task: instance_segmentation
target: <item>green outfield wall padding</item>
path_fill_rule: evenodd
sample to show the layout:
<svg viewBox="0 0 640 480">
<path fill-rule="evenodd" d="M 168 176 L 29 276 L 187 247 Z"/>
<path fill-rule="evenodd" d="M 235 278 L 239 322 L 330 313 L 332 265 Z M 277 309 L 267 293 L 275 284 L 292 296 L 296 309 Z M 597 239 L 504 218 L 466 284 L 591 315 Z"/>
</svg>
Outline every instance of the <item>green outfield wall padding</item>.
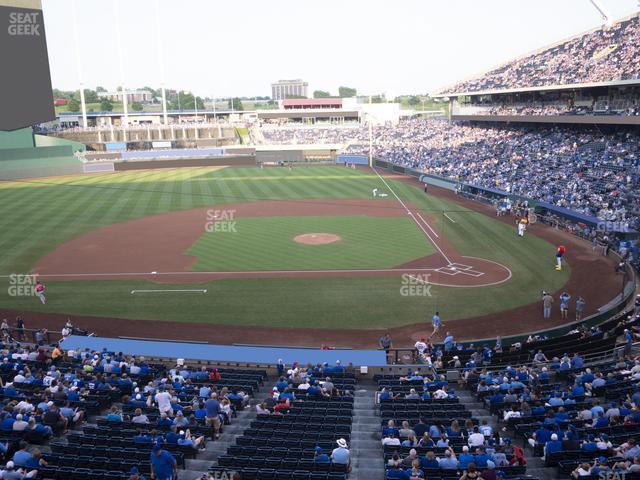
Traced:
<svg viewBox="0 0 640 480">
<path fill-rule="evenodd" d="M 47 135 L 43 135 L 35 134 L 35 146 L 38 147 L 57 146 L 61 146 L 70 145 L 73 151 L 82 151 L 86 150 L 86 146 L 84 144 L 70 140 Z"/>
<path fill-rule="evenodd" d="M 31 128 L 25 128 L 12 131 L 0 131 L 0 151 L 6 149 L 34 148 L 34 142 Z"/>
<path fill-rule="evenodd" d="M 68 157 L 73 157 L 73 151 L 71 145 L 59 145 L 57 146 L 50 146 L 35 148 L 24 148 L 2 149 L 0 151 L 0 161 L 7 160 L 34 159 L 58 157 L 70 156 Z"/>
</svg>

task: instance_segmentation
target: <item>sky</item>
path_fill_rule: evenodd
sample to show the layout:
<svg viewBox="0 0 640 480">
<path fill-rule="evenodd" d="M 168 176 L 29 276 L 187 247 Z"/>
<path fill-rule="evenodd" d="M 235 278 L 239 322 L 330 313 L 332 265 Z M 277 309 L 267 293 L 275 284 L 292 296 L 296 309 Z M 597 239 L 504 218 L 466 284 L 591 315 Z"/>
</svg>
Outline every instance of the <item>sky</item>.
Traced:
<svg viewBox="0 0 640 480">
<path fill-rule="evenodd" d="M 385 94 L 392 99 L 395 95 L 433 93 L 443 87 L 487 70 L 512 58 L 603 24 L 602 16 L 587 0 L 368 0 L 105 0 L 42 0 L 53 88 L 70 90 L 79 88 L 81 78 L 86 88 L 104 87 L 114 91 L 123 78 L 127 88 L 147 86 L 158 88 L 164 81 L 167 88 L 180 88 L 206 97 L 253 96 L 271 96 L 270 84 L 280 79 L 301 78 L 309 83 L 309 96 L 316 89 L 327 90 L 335 96 L 340 85 L 354 87 L 364 95 Z M 598 0 L 614 20 L 640 10 L 640 0 Z M 74 46 L 73 9 L 77 19 L 78 55 Z M 119 27 L 122 47 L 118 48 L 116 23 Z M 160 32 L 158 36 L 156 16 L 158 10 Z"/>
</svg>

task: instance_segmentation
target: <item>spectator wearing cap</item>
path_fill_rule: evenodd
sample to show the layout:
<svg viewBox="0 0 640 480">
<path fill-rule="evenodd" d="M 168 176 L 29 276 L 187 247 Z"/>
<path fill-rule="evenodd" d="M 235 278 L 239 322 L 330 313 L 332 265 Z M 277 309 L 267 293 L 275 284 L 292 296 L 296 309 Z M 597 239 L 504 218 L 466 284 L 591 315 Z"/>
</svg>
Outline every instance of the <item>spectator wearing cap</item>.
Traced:
<svg viewBox="0 0 640 480">
<path fill-rule="evenodd" d="M 331 456 L 332 463 L 337 464 L 346 465 L 348 470 L 350 468 L 351 461 L 350 456 L 350 452 L 346 440 L 341 438 L 336 441 L 338 446 L 332 451 Z"/>
<path fill-rule="evenodd" d="M 28 424 L 29 423 L 23 420 L 23 415 L 21 414 L 17 414 L 14 422 L 12 428 L 13 431 L 23 431 L 27 428 Z"/>
<path fill-rule="evenodd" d="M 611 468 L 607 464 L 607 460 L 605 456 L 600 456 L 595 461 L 590 473 L 592 476 L 596 476 L 600 478 L 606 478 L 608 472 L 611 472 Z"/>
<path fill-rule="evenodd" d="M 183 416 L 185 415 L 181 412 L 183 411 L 178 411 L 175 418 L 173 420 L 173 424 L 178 427 L 184 427 L 188 425 L 188 419 Z"/>
<path fill-rule="evenodd" d="M 25 469 L 15 465 L 15 462 L 9 461 L 6 465 L 4 470 L 1 472 L 0 477 L 4 480 L 21 480 L 27 478 L 33 478 L 37 475 L 38 471 L 36 470 L 26 471 Z"/>
<path fill-rule="evenodd" d="M 140 474 L 138 468 L 134 466 L 132 466 L 129 472 L 129 476 L 128 480 L 147 480 L 144 476 Z"/>
<path fill-rule="evenodd" d="M 476 460 L 473 454 L 469 453 L 469 448 L 468 446 L 464 446 L 462 450 L 462 452 L 459 458 L 459 468 L 464 469 L 466 469 L 470 463 L 472 463 Z"/>
<path fill-rule="evenodd" d="M 205 436 L 193 437 L 189 429 L 185 430 L 180 430 L 179 432 L 178 445 L 188 446 L 196 450 L 205 450 Z"/>
<path fill-rule="evenodd" d="M 550 454 L 563 451 L 563 447 L 562 442 L 558 439 L 558 435 L 555 433 L 553 433 L 550 438 L 550 440 L 545 443 L 544 449 L 544 453 L 545 459 Z"/>
<path fill-rule="evenodd" d="M 155 480 L 171 480 L 177 476 L 177 463 L 175 459 L 171 454 L 171 453 L 165 450 L 159 445 L 154 445 L 150 456 L 151 478 Z"/>
<path fill-rule="evenodd" d="M 326 464 L 331 462 L 329 461 L 331 461 L 329 457 L 323 450 L 320 446 L 316 446 L 314 450 L 314 463 L 319 463 Z"/>
</svg>

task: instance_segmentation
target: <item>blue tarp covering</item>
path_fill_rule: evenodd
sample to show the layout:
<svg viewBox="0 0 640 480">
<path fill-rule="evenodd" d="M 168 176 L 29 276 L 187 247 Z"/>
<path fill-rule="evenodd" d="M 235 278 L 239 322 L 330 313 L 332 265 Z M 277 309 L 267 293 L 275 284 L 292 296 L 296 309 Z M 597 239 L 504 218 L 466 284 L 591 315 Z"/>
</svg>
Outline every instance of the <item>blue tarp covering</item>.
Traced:
<svg viewBox="0 0 640 480">
<path fill-rule="evenodd" d="M 309 363 L 313 364 L 327 362 L 332 365 L 339 359 L 344 366 L 351 362 L 355 366 L 386 366 L 386 353 L 381 350 L 327 350 L 279 347 L 230 346 L 226 345 L 202 344 L 124 339 L 102 337 L 70 336 L 62 344 L 63 349 L 68 350 L 87 349 L 101 351 L 104 347 L 109 351 L 121 352 L 132 355 L 143 355 L 149 357 L 167 357 L 184 358 L 188 360 L 200 360 L 264 364 L 275 364 L 279 359 L 283 359 L 287 364 L 297 361 L 303 364 Z"/>
<path fill-rule="evenodd" d="M 340 164 L 350 163 L 364 165 L 368 165 L 369 161 L 368 156 L 364 155 L 338 155 L 336 158 L 336 163 L 342 163 Z"/>
<path fill-rule="evenodd" d="M 220 156 L 224 155 L 224 150 L 220 148 L 197 148 L 195 149 L 176 149 L 168 150 L 138 151 L 133 150 L 124 152 L 122 154 L 122 159 L 143 158 L 161 158 L 184 157 Z"/>
<path fill-rule="evenodd" d="M 105 144 L 106 150 L 109 151 L 122 151 L 126 150 L 127 146 L 128 145 L 124 142 L 110 142 Z"/>
</svg>

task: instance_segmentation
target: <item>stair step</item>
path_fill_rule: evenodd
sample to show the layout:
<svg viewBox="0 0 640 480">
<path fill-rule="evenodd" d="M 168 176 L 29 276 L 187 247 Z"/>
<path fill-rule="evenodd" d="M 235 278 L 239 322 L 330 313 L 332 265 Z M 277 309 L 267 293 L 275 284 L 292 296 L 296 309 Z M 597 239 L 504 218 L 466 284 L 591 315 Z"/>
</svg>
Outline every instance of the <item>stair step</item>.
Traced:
<svg viewBox="0 0 640 480">
<path fill-rule="evenodd" d="M 178 480 L 195 480 L 200 478 L 205 471 L 198 471 L 186 469 L 178 469 Z"/>
<path fill-rule="evenodd" d="M 207 471 L 214 463 L 210 460 L 206 460 L 198 458 L 196 459 L 186 459 L 185 462 L 186 469 L 196 471 Z"/>
</svg>

